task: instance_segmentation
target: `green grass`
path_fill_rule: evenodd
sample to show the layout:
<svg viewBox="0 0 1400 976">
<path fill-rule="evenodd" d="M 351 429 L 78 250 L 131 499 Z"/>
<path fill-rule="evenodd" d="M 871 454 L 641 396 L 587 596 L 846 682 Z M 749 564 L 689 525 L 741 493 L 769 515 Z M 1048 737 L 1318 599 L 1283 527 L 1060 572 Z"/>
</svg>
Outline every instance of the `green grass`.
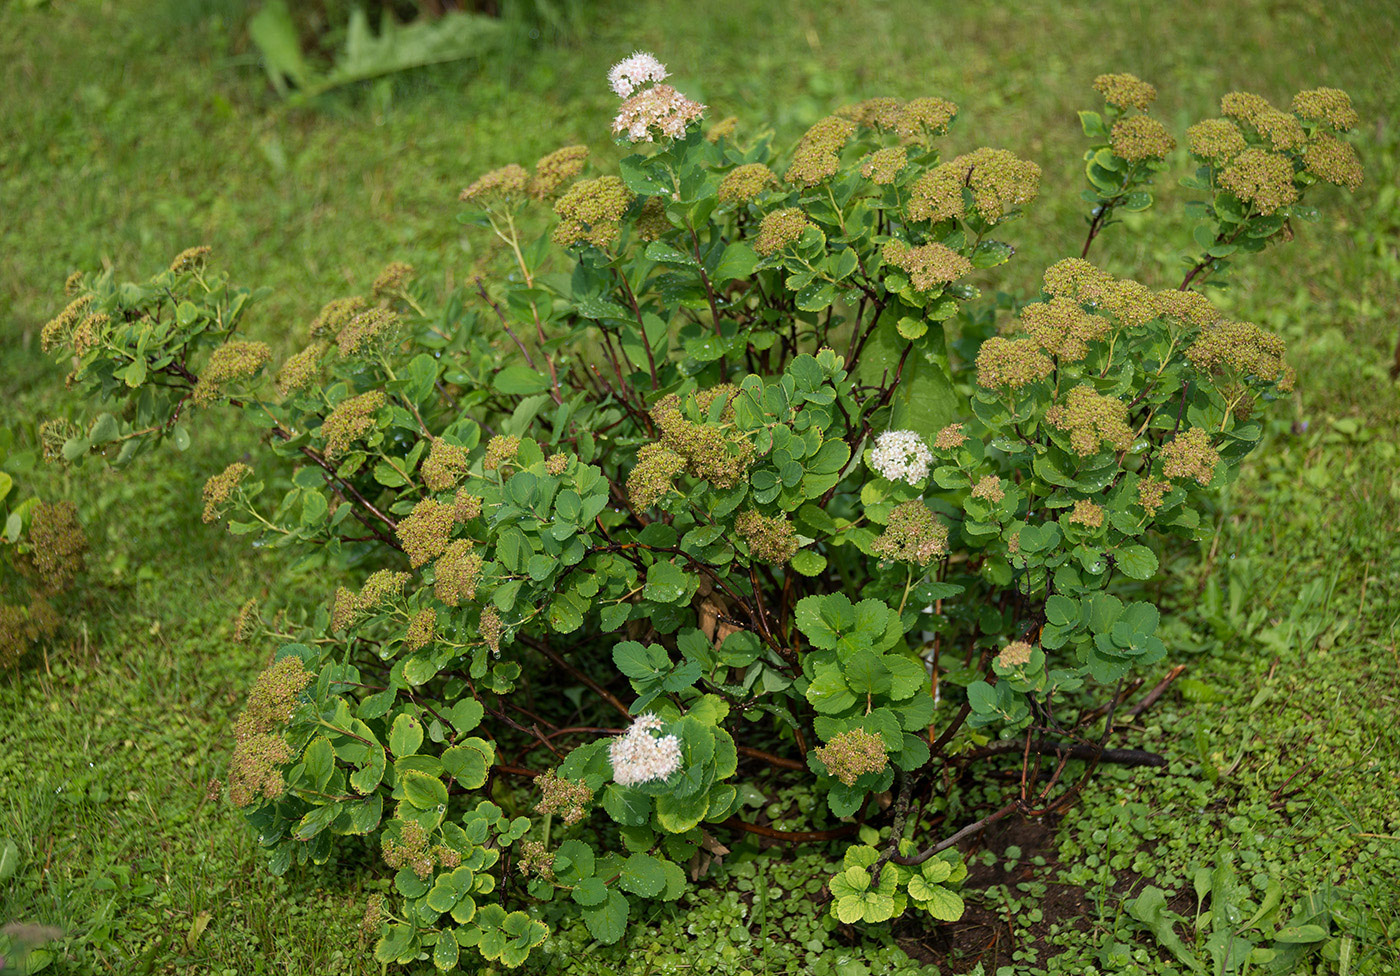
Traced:
<svg viewBox="0 0 1400 976">
<path fill-rule="evenodd" d="M 443 67 L 329 98 L 316 110 L 287 110 L 270 95 L 239 28 L 245 5 L 82 2 L 8 6 L 0 46 L 0 163 L 5 219 L 0 221 L 0 389 L 22 434 L 57 408 L 60 373 L 37 352 L 37 329 L 61 302 L 60 282 L 73 267 L 146 275 L 187 245 L 209 242 L 238 281 L 271 287 L 253 331 L 286 349 L 325 300 L 360 288 L 388 259 L 409 259 L 438 286 L 464 279 L 482 256 L 456 219 L 456 192 L 481 170 L 584 140 L 608 159 L 606 65 L 634 47 L 657 51 L 687 90 L 750 127 L 772 124 L 784 140 L 844 101 L 875 94 L 943 94 L 963 106 L 949 149 L 1001 144 L 1043 165 L 1046 190 L 1024 224 L 1006 288 L 1023 290 L 1046 262 L 1079 249 L 1080 139 L 1073 111 L 1093 104 L 1088 84 L 1099 71 L 1130 70 L 1158 84 L 1160 115 L 1176 127 L 1213 112 L 1219 93 L 1242 86 L 1284 103 L 1296 89 L 1324 83 L 1350 89 L 1364 120 L 1360 142 L 1369 180 L 1355 199 L 1332 194 L 1325 221 L 1247 267 L 1228 303 L 1288 338 L 1302 378 L 1297 402 L 1217 512 L 1218 535 L 1168 564 L 1168 599 L 1178 612 L 1172 655 L 1197 683 L 1170 694 L 1126 735 L 1172 760 L 1165 773 L 1111 771 L 1039 854 L 1047 863 L 972 896 L 973 913 L 950 949 L 939 932 L 896 932 L 907 946 L 929 945 L 953 972 L 984 963 L 1036 969 L 1088 972 L 1128 944 L 1141 971 L 1179 971 L 1118 907 L 1141 884 L 1190 891 L 1189 868 L 1232 854 L 1256 896 L 1273 873 L 1285 883 L 1285 910 L 1325 881 L 1348 891 L 1356 973 L 1394 964 L 1400 939 L 1396 678 L 1400 671 L 1400 562 L 1392 553 L 1400 506 L 1395 464 L 1400 401 L 1385 374 L 1395 336 L 1400 163 L 1399 25 L 1388 3 L 930 5 L 919 2 L 602 5 L 586 32 L 497 65 Z M 148 464 L 129 474 L 43 469 L 32 477 L 44 495 L 77 499 L 95 540 L 90 572 L 65 642 L 0 684 L 0 832 L 20 847 L 19 871 L 0 887 L 0 917 L 61 925 L 51 972 L 377 973 L 357 937 L 373 855 L 275 880 L 262 870 L 240 819 L 204 794 L 229 753 L 228 725 L 268 649 L 235 645 L 228 620 L 247 596 L 297 614 L 330 591 L 327 580 L 299 577 L 198 522 L 198 485 L 248 446 L 214 428 L 182 464 Z M 868 942 L 843 949 L 806 897 L 752 910 L 754 851 L 737 847 L 728 886 L 688 901 L 692 916 L 665 920 L 621 951 L 589 954 L 594 971 L 661 972 L 686 953 L 713 972 L 885 972 L 893 965 Z M 1160 215 L 1178 245 L 1148 245 L 1114 227 L 1094 255 L 1115 271 L 1173 284 L 1178 248 L 1190 239 L 1178 189 L 1164 185 Z M 1093 909 L 1088 929 L 1044 916 L 1061 886 L 1082 887 Z M 578 965 L 586 945 L 575 930 L 560 934 L 549 958 Z M 793 890 L 822 875 L 810 867 L 784 881 Z"/>
</svg>

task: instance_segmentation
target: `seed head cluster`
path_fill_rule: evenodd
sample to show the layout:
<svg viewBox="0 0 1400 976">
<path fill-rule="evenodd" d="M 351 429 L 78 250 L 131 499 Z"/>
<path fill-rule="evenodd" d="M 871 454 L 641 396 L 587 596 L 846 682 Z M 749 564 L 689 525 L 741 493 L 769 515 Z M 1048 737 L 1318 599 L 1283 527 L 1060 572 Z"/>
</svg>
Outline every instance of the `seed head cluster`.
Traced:
<svg viewBox="0 0 1400 976">
<path fill-rule="evenodd" d="M 454 607 L 463 599 L 474 601 L 484 562 L 468 540 L 453 540 L 434 564 L 434 594 L 444 604 Z"/>
<path fill-rule="evenodd" d="M 414 276 L 415 271 L 412 265 L 401 261 L 389 262 L 372 283 L 371 292 L 376 299 L 392 298 L 402 293 Z"/>
<path fill-rule="evenodd" d="M 420 470 L 425 484 L 431 491 L 445 491 L 451 489 L 465 476 L 468 463 L 467 452 L 459 446 L 451 444 L 441 438 L 434 438 L 428 456 L 424 461 Z"/>
<path fill-rule="evenodd" d="M 1360 119 L 1352 105 L 1349 95 L 1344 91 L 1333 88 L 1319 88 L 1299 92 L 1293 98 L 1291 107 L 1294 114 L 1305 120 L 1323 123 L 1338 131 L 1345 132 L 1355 127 Z"/>
<path fill-rule="evenodd" d="M 33 507 L 28 535 L 31 552 L 26 556 L 42 594 L 51 595 L 64 591 L 82 570 L 89 544 L 78 517 L 77 506 L 71 501 L 64 500 L 52 503 L 41 501 Z"/>
<path fill-rule="evenodd" d="M 170 271 L 176 274 L 190 273 L 201 270 L 205 267 L 209 256 L 212 252 L 212 248 L 208 246 L 197 246 L 182 250 L 172 261 L 169 267 Z"/>
<path fill-rule="evenodd" d="M 1127 404 L 1117 398 L 1099 394 L 1090 384 L 1080 384 L 1069 391 L 1062 403 L 1054 405 L 1046 412 L 1045 419 L 1051 426 L 1069 432 L 1072 449 L 1082 457 L 1093 455 L 1105 445 L 1118 450 L 1126 450 L 1131 446 L 1133 434 L 1127 423 Z"/>
<path fill-rule="evenodd" d="M 1081 525 L 1090 528 L 1098 528 L 1102 526 L 1104 518 L 1104 508 L 1091 501 L 1084 498 L 1076 501 L 1068 518 L 1068 523 Z"/>
<path fill-rule="evenodd" d="M 679 397 L 673 393 L 659 400 L 650 415 L 662 434 L 661 445 L 684 460 L 686 471 L 695 478 L 708 481 L 717 488 L 729 488 L 739 483 L 745 476 L 753 461 L 754 447 L 740 432 L 732 428 L 732 406 L 726 408 L 718 424 L 690 421 L 682 411 Z M 721 396 L 731 400 L 736 387 L 724 384 L 695 394 L 695 401 L 702 415 L 707 415 L 711 405 Z M 652 454 L 646 459 L 657 465 L 669 465 L 669 461 L 659 454 Z"/>
<path fill-rule="evenodd" d="M 1293 162 L 1288 156 L 1257 148 L 1249 148 L 1237 155 L 1219 173 L 1219 184 L 1242 201 L 1252 204 L 1263 214 L 1267 215 L 1297 200 Z"/>
<path fill-rule="evenodd" d="M 902 146 L 881 148 L 867 156 L 862 165 L 861 171 L 863 176 L 878 185 L 888 185 L 894 183 L 900 172 L 904 170 L 907 164 L 907 149 Z"/>
<path fill-rule="evenodd" d="M 1252 323 L 1232 321 L 1221 319 L 1206 326 L 1185 351 L 1188 360 L 1201 372 L 1238 378 L 1248 377 L 1268 383 L 1274 383 L 1285 392 L 1292 389 L 1295 377 L 1285 360 L 1286 346 L 1280 337 Z"/>
<path fill-rule="evenodd" d="M 370 307 L 362 297 L 349 297 L 330 301 L 324 306 L 310 324 L 309 333 L 311 337 L 336 336 L 359 314 Z"/>
<path fill-rule="evenodd" d="M 964 423 L 955 423 L 942 428 L 935 437 L 933 448 L 940 451 L 951 451 L 957 449 L 967 442 L 968 438 L 964 432 Z"/>
<path fill-rule="evenodd" d="M 244 710 L 235 722 L 234 733 L 236 743 L 231 761 L 229 779 L 231 802 L 244 808 L 262 797 L 270 800 L 281 796 L 285 789 L 280 767 L 290 759 L 290 749 L 284 739 L 273 730 L 291 720 L 298 697 L 313 677 L 297 656 L 288 656 L 279 660 L 259 675 L 255 681 Z"/>
<path fill-rule="evenodd" d="M 1088 355 L 1089 344 L 1106 337 L 1112 329 L 1112 323 L 1104 317 L 1087 312 L 1078 301 L 1064 297 L 1053 297 L 1047 301 L 1029 304 L 1022 308 L 1019 314 L 1021 332 L 1036 343 L 1044 352 L 1066 363 L 1080 361 Z"/>
<path fill-rule="evenodd" d="M 1012 641 L 998 653 L 998 663 L 1007 668 L 1023 666 L 1029 663 L 1034 649 L 1029 643 L 1022 641 Z"/>
<path fill-rule="evenodd" d="M 360 312 L 352 317 L 338 333 L 336 337 L 337 347 L 342 357 L 352 357 L 381 343 L 391 340 L 397 333 L 400 322 L 398 315 L 386 307 L 376 306 Z"/>
<path fill-rule="evenodd" d="M 1187 128 L 1187 146 L 1192 155 L 1218 164 L 1227 161 L 1247 148 L 1247 142 L 1242 132 L 1233 122 L 1225 118 L 1212 118 L 1194 124 Z"/>
<path fill-rule="evenodd" d="M 871 552 L 883 559 L 909 563 L 922 567 L 948 553 L 948 529 L 921 500 L 916 499 L 896 506 L 891 512 L 885 530 L 871 545 Z"/>
<path fill-rule="evenodd" d="M 483 462 L 483 469 L 489 471 L 496 471 L 507 465 L 515 459 L 520 447 L 520 438 L 513 435 L 496 435 L 489 440 Z"/>
<path fill-rule="evenodd" d="M 853 786 L 862 774 L 879 772 L 885 769 L 888 763 L 885 742 L 881 736 L 862 729 L 853 729 L 835 736 L 826 745 L 818 747 L 814 750 L 816 757 L 831 775 L 847 786 Z"/>
<path fill-rule="evenodd" d="M 487 606 L 481 612 L 478 624 L 478 631 L 481 638 L 497 658 L 500 654 L 501 643 L 505 633 L 503 621 L 495 606 Z"/>
<path fill-rule="evenodd" d="M 321 368 L 321 359 L 327 347 L 323 342 L 316 341 L 286 360 L 277 373 L 276 385 L 282 396 L 288 396 L 312 386 L 320 376 Z"/>
<path fill-rule="evenodd" d="M 460 200 L 488 207 L 495 203 L 508 203 L 519 198 L 525 194 L 530 184 L 530 175 L 520 164 L 512 163 L 483 174 L 461 191 Z"/>
<path fill-rule="evenodd" d="M 656 735 L 665 725 L 656 715 L 648 713 L 638 717 L 626 733 L 613 739 L 609 744 L 609 756 L 615 780 L 620 786 L 629 786 L 666 779 L 681 767 L 682 758 L 679 740 L 675 734 Z"/>
<path fill-rule="evenodd" d="M 1246 92 L 1232 92 L 1223 96 L 1221 103 L 1222 114 L 1253 127 L 1261 137 L 1267 139 L 1275 151 L 1288 151 L 1301 148 L 1307 139 L 1306 132 L 1297 118 L 1276 108 L 1261 96 Z"/>
<path fill-rule="evenodd" d="M 644 445 L 638 452 L 636 461 L 628 477 L 627 486 L 628 494 L 633 506 L 639 509 L 649 508 L 674 488 L 674 480 L 685 468 L 685 458 L 658 442 Z"/>
<path fill-rule="evenodd" d="M 1001 502 L 1006 495 L 1000 478 L 995 475 L 986 475 L 979 480 L 970 491 L 970 497 L 981 499 L 993 504 Z"/>
<path fill-rule="evenodd" d="M 446 549 L 456 522 L 454 506 L 442 503 L 431 497 L 419 501 L 406 517 L 399 522 L 395 530 L 412 567 L 416 568 L 440 556 Z"/>
<path fill-rule="evenodd" d="M 1330 134 L 1320 134 L 1307 145 L 1303 157 L 1304 170 L 1326 182 L 1354 191 L 1360 187 L 1363 181 L 1363 169 L 1355 150 L 1351 145 Z"/>
<path fill-rule="evenodd" d="M 1171 484 L 1166 480 L 1149 476 L 1141 479 L 1138 484 L 1138 497 L 1140 505 L 1148 515 L 1154 515 L 1162 506 L 1165 496 L 1171 489 Z"/>
<path fill-rule="evenodd" d="M 90 294 L 84 294 L 72 300 L 61 312 L 42 327 L 40 334 L 41 350 L 48 352 L 60 343 L 68 340 L 70 332 L 85 315 L 91 306 L 93 299 Z"/>
</svg>

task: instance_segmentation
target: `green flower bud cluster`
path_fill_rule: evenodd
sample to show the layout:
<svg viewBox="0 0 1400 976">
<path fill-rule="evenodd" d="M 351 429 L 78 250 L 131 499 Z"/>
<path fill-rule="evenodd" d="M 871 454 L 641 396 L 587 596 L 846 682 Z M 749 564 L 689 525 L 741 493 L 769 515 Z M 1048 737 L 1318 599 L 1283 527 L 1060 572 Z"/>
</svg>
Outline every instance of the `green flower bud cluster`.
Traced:
<svg viewBox="0 0 1400 976">
<path fill-rule="evenodd" d="M 917 499 L 899 504 L 891 511 L 884 532 L 870 545 L 871 552 L 881 558 L 923 566 L 948 553 L 948 528 L 922 501 Z"/>
<path fill-rule="evenodd" d="M 857 125 L 852 120 L 836 116 L 829 116 L 815 123 L 800 139 L 784 176 L 786 182 L 803 187 L 814 186 L 835 175 L 840 165 L 840 152 L 856 133 Z"/>
<path fill-rule="evenodd" d="M 553 209 L 560 220 L 553 234 L 553 242 L 566 247 L 586 242 L 601 249 L 611 246 L 620 234 L 621 220 L 636 197 L 618 177 L 605 176 L 576 183 L 558 199 Z"/>
<path fill-rule="evenodd" d="M 430 490 L 437 492 L 451 489 L 465 476 L 468 464 L 468 452 L 459 446 L 451 444 L 441 438 L 434 438 L 428 456 L 424 461 L 420 469 L 424 482 Z"/>
<path fill-rule="evenodd" d="M 1219 453 L 1211 446 L 1209 433 L 1203 428 L 1193 427 L 1181 431 L 1174 439 L 1163 446 L 1160 452 L 1164 475 L 1169 479 L 1176 480 L 1193 479 L 1202 486 L 1209 485 L 1212 480 L 1215 468 L 1220 459 Z"/>
<path fill-rule="evenodd" d="M 325 443 L 325 457 L 333 459 L 348 452 L 354 442 L 364 437 L 375 429 L 375 415 L 386 403 L 384 390 L 375 389 L 342 401 L 327 415 L 322 424 L 321 435 Z"/>
<path fill-rule="evenodd" d="M 813 225 L 802 210 L 795 208 L 786 208 L 767 214 L 762 221 L 753 247 L 760 256 L 768 257 L 797 242 L 807 228 Z"/>
<path fill-rule="evenodd" d="M 764 516 L 750 509 L 741 513 L 734 521 L 735 532 L 747 542 L 751 555 L 760 561 L 776 565 L 784 564 L 797 552 L 799 545 L 795 528 L 791 522 L 781 515 Z"/>
<path fill-rule="evenodd" d="M 1104 444 L 1120 451 L 1130 448 L 1134 434 L 1127 424 L 1127 404 L 1117 398 L 1100 394 L 1089 384 L 1080 384 L 1070 390 L 1062 403 L 1054 405 L 1046 411 L 1045 421 L 1052 426 L 1069 432 L 1072 449 L 1082 457 L 1097 453 Z"/>
<path fill-rule="evenodd" d="M 884 247 L 882 253 L 885 261 L 900 268 L 909 274 L 911 284 L 915 290 L 925 292 L 940 288 L 968 274 L 973 270 L 971 260 L 941 243 L 933 242 L 913 247 L 899 241 L 890 241 Z"/>
<path fill-rule="evenodd" d="M 595 794 L 583 780 L 571 780 L 558 775 L 555 770 L 549 770 L 536 779 L 536 785 L 541 790 L 542 798 L 535 808 L 541 815 L 559 814 L 566 825 L 571 826 L 583 820 Z"/>
<path fill-rule="evenodd" d="M 203 522 L 210 523 L 217 521 L 222 517 L 224 507 L 243 480 L 252 473 L 252 469 L 246 464 L 236 462 L 227 466 L 221 473 L 208 479 L 203 487 Z"/>
<path fill-rule="evenodd" d="M 844 732 L 834 737 L 825 745 L 814 749 L 816 757 L 830 774 L 847 786 L 852 786 L 862 774 L 882 771 L 888 763 L 886 746 L 883 737 L 860 728 Z"/>
<path fill-rule="evenodd" d="M 271 359 L 271 349 L 263 342 L 231 341 L 223 344 L 212 354 L 191 394 L 192 402 L 205 406 L 222 395 L 224 386 L 252 378 Z"/>
<path fill-rule="evenodd" d="M 528 184 L 528 193 L 533 199 L 544 200 L 554 196 L 562 186 L 576 179 L 586 166 L 590 151 L 586 145 L 568 145 L 548 154 L 538 160 L 535 165 L 535 171 Z"/>
<path fill-rule="evenodd" d="M 1037 196 L 1041 170 L 1036 164 L 1019 158 L 1008 151 L 983 147 L 935 167 L 915 181 L 905 211 L 909 219 L 936 222 L 951 218 L 963 218 L 967 215 L 963 192 L 964 186 L 971 191 L 976 211 L 983 220 L 993 224 Z"/>
<path fill-rule="evenodd" d="M 776 177 L 768 166 L 761 163 L 752 163 L 738 166 L 729 172 L 721 182 L 717 190 L 717 198 L 721 204 L 745 203 L 752 200 L 776 184 Z"/>
</svg>

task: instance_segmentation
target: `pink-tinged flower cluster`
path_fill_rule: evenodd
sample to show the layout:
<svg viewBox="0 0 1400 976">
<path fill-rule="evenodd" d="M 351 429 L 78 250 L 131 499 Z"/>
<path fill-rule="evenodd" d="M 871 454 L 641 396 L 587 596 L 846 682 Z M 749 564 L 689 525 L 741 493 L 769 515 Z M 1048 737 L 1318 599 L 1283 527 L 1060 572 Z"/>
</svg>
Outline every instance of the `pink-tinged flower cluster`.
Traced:
<svg viewBox="0 0 1400 976">
<path fill-rule="evenodd" d="M 667 69 L 658 59 L 649 53 L 638 51 L 613 66 L 608 73 L 608 82 L 613 91 L 620 97 L 627 98 L 643 85 L 664 80 L 668 75 Z"/>
<path fill-rule="evenodd" d="M 706 107 L 691 100 L 671 86 L 659 83 L 669 75 L 664 65 L 650 53 L 637 52 L 615 65 L 609 72 L 608 79 L 612 90 L 626 100 L 621 106 L 612 126 L 614 134 L 624 134 L 632 142 L 652 142 L 656 137 L 677 138 L 683 136 L 689 124 L 699 119 Z"/>
<path fill-rule="evenodd" d="M 883 477 L 891 481 L 903 480 L 913 486 L 926 477 L 933 459 L 929 448 L 918 434 L 911 430 L 885 431 L 878 436 L 870 458 L 871 466 Z"/>
<path fill-rule="evenodd" d="M 631 728 L 623 735 L 613 739 L 608 748 L 615 780 L 619 785 L 628 786 L 665 779 L 681 767 L 680 742 L 674 734 L 659 736 L 652 734 L 661 730 L 665 724 L 656 716 L 648 713 L 638 717 Z"/>
<path fill-rule="evenodd" d="M 631 142 L 653 141 L 657 134 L 670 138 L 678 138 L 683 136 L 689 124 L 700 118 L 707 106 L 691 100 L 669 85 L 659 84 L 641 91 L 623 103 L 613 124 L 613 132 L 617 134 L 625 133 Z"/>
</svg>

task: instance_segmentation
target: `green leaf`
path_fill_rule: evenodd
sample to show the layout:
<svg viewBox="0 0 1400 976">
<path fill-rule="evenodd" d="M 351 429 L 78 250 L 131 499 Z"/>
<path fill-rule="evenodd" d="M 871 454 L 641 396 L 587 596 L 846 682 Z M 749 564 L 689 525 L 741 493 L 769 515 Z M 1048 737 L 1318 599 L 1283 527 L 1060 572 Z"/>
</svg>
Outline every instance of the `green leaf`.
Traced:
<svg viewBox="0 0 1400 976">
<path fill-rule="evenodd" d="M 306 771 L 313 781 L 316 790 L 323 791 L 329 781 L 334 769 L 334 751 L 328 738 L 324 736 L 317 736 L 306 749 L 303 759 Z"/>
<path fill-rule="evenodd" d="M 423 741 L 423 730 L 420 720 L 408 714 L 402 713 L 395 718 L 390 734 L 389 740 L 390 750 L 396 758 L 416 754 Z"/>
<path fill-rule="evenodd" d="M 793 555 L 789 563 L 793 570 L 805 576 L 811 577 L 819 574 L 827 567 L 827 557 L 812 549 L 802 549 Z"/>
<path fill-rule="evenodd" d="M 549 389 L 549 380 L 541 373 L 522 365 L 510 365 L 499 371 L 494 377 L 493 385 L 496 390 L 506 395 L 528 395 L 541 393 Z"/>
<path fill-rule="evenodd" d="M 935 885 L 930 887 L 927 898 L 920 899 L 926 903 L 927 909 L 932 916 L 938 920 L 951 922 L 961 918 L 965 909 L 964 901 L 958 893 L 940 885 Z"/>
<path fill-rule="evenodd" d="M 434 949 L 433 958 L 434 964 L 437 969 L 445 972 L 456 968 L 459 960 L 459 946 L 457 941 L 450 930 L 442 930 L 439 935 L 438 941 Z"/>
<path fill-rule="evenodd" d="M 679 797 L 671 793 L 664 794 L 656 799 L 656 812 L 658 821 L 663 829 L 672 834 L 682 834 L 697 826 L 705 816 L 709 803 L 708 796 L 704 792 L 684 797 Z"/>
<path fill-rule="evenodd" d="M 722 284 L 734 279 L 748 277 L 759 263 L 759 258 L 750 246 L 740 240 L 729 244 L 726 248 L 717 266 L 713 277 L 716 283 Z"/>
<path fill-rule="evenodd" d="M 416 944 L 415 931 L 412 926 L 398 923 L 391 925 L 387 933 L 377 941 L 374 956 L 376 961 L 385 965 L 399 961 L 401 957 L 412 953 Z"/>
<path fill-rule="evenodd" d="M 666 876 L 660 860 L 648 854 L 642 853 L 630 854 L 623 865 L 618 884 L 624 890 L 630 893 L 646 897 L 658 896 L 666 886 Z"/>
<path fill-rule="evenodd" d="M 16 873 L 19 863 L 19 851 L 15 842 L 7 837 L 0 846 L 0 883 L 8 882 Z"/>
<path fill-rule="evenodd" d="M 1129 915 L 1149 930 L 1163 946 L 1173 953 L 1179 961 L 1195 972 L 1203 970 L 1203 965 L 1186 947 L 1174 930 L 1174 922 L 1183 920 L 1167 909 L 1165 897 L 1161 889 L 1147 885 L 1136 898 L 1125 902 Z"/>
<path fill-rule="evenodd" d="M 444 770 L 449 774 L 462 786 L 468 789 L 478 789 L 485 783 L 490 766 L 495 760 L 494 746 L 477 737 L 469 737 L 460 744 L 444 750 L 441 759 Z"/>
<path fill-rule="evenodd" d="M 448 801 L 448 792 L 446 786 L 438 778 L 414 771 L 407 771 L 401 774 L 400 783 L 405 798 L 411 805 L 420 810 L 436 810 L 440 807 L 445 807 Z"/>
<path fill-rule="evenodd" d="M 997 709 L 997 694 L 995 689 L 985 681 L 977 680 L 967 687 L 968 700 L 973 712 L 984 715 L 994 713 Z"/>
<path fill-rule="evenodd" d="M 610 890 L 605 903 L 595 908 L 585 909 L 583 913 L 585 924 L 590 934 L 601 943 L 608 945 L 618 942 L 625 933 L 629 914 L 629 904 L 627 898 L 616 890 Z"/>
<path fill-rule="evenodd" d="M 646 598 L 660 603 L 677 604 L 688 599 L 698 582 L 673 563 L 669 562 L 656 562 L 648 570 L 644 594 Z"/>
<path fill-rule="evenodd" d="M 1149 580 L 1158 570 L 1158 559 L 1151 549 L 1143 545 L 1130 545 L 1114 551 L 1114 561 L 1118 568 L 1128 577 L 1139 580 Z"/>
<path fill-rule="evenodd" d="M 1327 929 L 1320 925 L 1314 924 L 1288 925 L 1278 930 L 1274 936 L 1275 941 L 1290 944 L 1307 944 L 1325 941 L 1329 934 Z"/>
</svg>

